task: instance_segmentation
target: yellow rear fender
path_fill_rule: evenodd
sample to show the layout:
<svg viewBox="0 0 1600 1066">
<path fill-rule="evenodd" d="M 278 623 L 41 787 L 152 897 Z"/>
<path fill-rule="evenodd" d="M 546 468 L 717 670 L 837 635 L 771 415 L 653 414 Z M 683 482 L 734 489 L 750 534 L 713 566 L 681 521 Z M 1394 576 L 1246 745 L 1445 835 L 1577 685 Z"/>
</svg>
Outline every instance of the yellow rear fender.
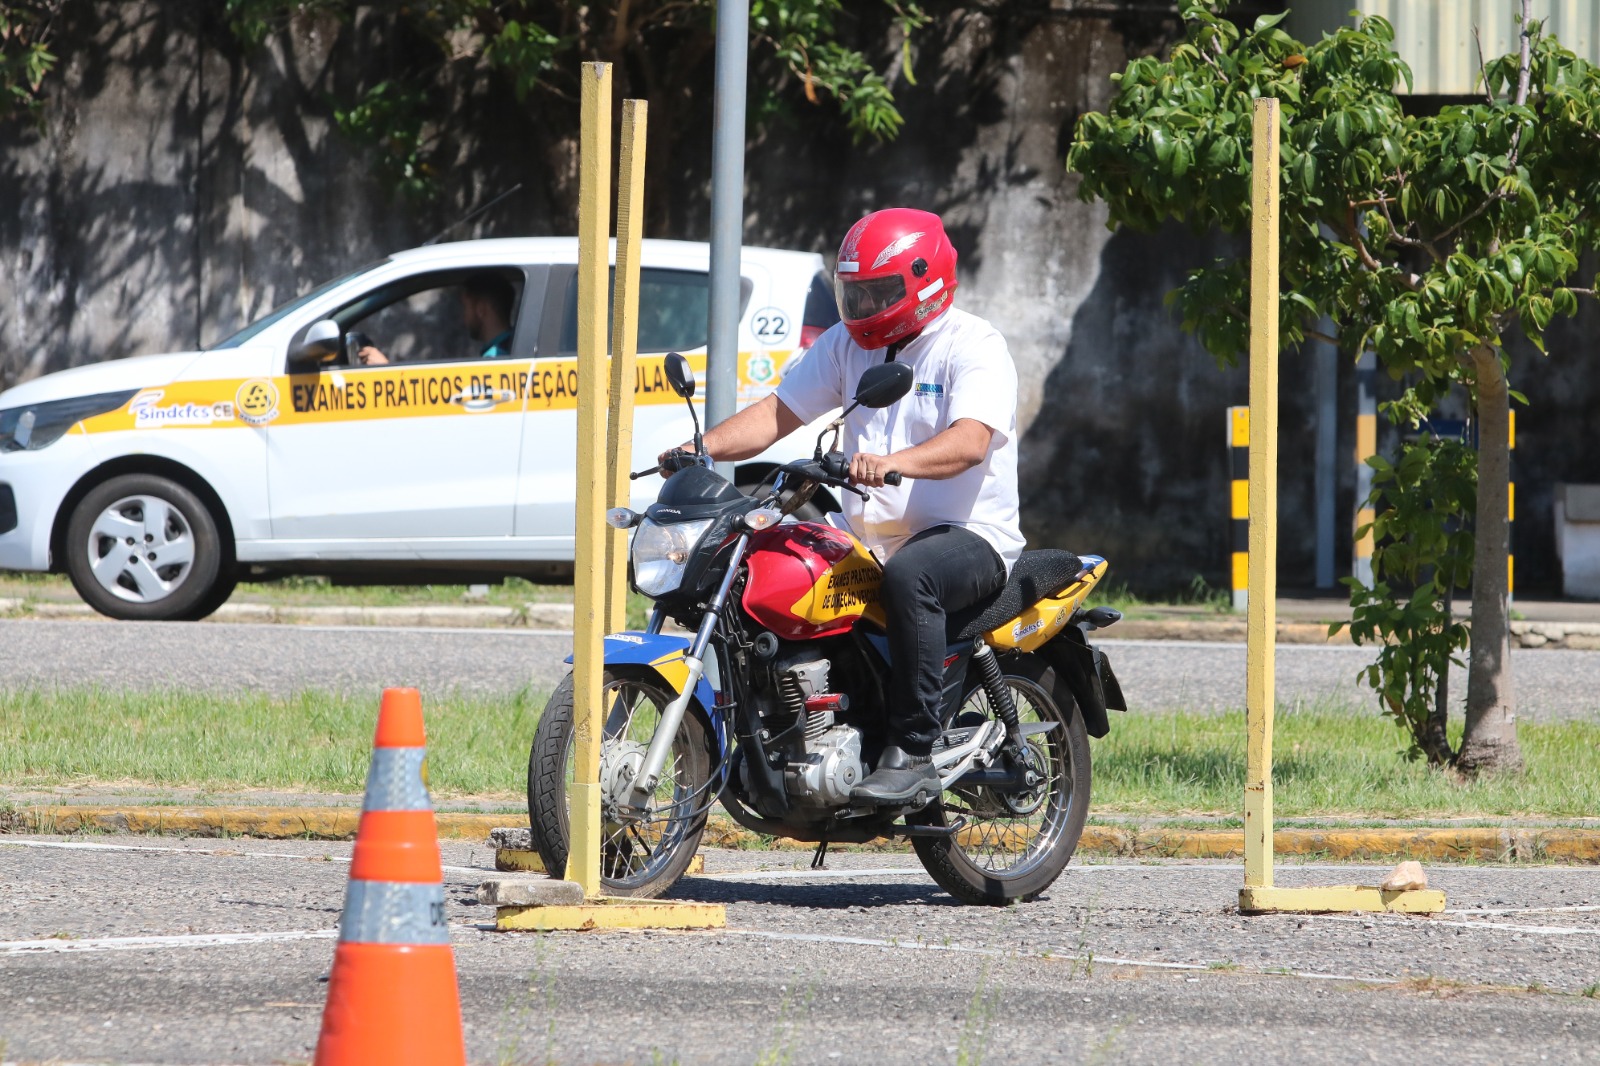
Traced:
<svg viewBox="0 0 1600 1066">
<path fill-rule="evenodd" d="M 1082 556 L 1083 569 L 1072 583 L 1057 593 L 1039 600 L 1015 618 L 987 632 L 980 638 L 998 651 L 1032 652 L 1053 639 L 1067 624 L 1108 569 L 1109 564 L 1102 558 L 1095 556 Z"/>
</svg>

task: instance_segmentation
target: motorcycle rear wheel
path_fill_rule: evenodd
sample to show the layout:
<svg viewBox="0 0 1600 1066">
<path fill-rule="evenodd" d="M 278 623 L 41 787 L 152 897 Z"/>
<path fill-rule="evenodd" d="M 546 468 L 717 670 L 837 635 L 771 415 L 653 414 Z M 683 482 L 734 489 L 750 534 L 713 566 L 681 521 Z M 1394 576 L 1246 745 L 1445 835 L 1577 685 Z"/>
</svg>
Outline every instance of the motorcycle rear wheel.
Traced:
<svg viewBox="0 0 1600 1066">
<path fill-rule="evenodd" d="M 621 821 L 610 804 L 603 802 L 601 890 L 611 896 L 653 898 L 664 894 L 681 877 L 697 851 L 712 798 L 708 793 L 711 759 L 705 726 L 692 711 L 685 714 L 662 770 L 650 818 Z M 529 759 L 528 797 L 533 843 L 551 874 L 563 877 L 570 851 L 569 791 L 575 772 L 573 679 L 570 673 L 551 696 L 537 728 Z M 662 711 L 675 695 L 652 670 L 605 669 L 602 705 L 606 710 L 602 756 L 602 796 L 607 767 L 632 751 L 635 761 L 655 733 Z"/>
<path fill-rule="evenodd" d="M 941 887 L 966 904 L 1001 906 L 1038 897 L 1057 879 L 1072 857 L 1085 824 L 1090 796 L 1091 768 L 1087 731 L 1071 694 L 1046 663 L 1031 655 L 1001 657 L 1002 672 L 1022 722 L 1054 722 L 1055 730 L 1029 739 L 1030 761 L 1036 760 L 1046 779 L 1041 789 L 1024 797 L 1004 797 L 982 788 L 945 790 L 940 800 L 907 819 L 908 823 L 943 826 L 962 816 L 967 824 L 951 837 L 912 837 L 913 847 L 927 871 Z M 983 687 L 974 677 L 956 718 L 966 725 L 996 717 Z"/>
</svg>

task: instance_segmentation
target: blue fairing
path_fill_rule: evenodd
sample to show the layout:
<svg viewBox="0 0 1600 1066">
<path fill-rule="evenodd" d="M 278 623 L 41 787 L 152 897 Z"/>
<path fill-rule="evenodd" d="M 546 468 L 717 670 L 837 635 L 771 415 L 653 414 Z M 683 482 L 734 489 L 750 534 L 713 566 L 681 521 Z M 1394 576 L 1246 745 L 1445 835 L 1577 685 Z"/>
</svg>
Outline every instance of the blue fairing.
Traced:
<svg viewBox="0 0 1600 1066">
<path fill-rule="evenodd" d="M 636 665 L 652 666 L 666 658 L 682 659 L 690 644 L 689 637 L 635 632 L 607 635 L 604 639 L 604 662 L 608 665 Z M 726 753 L 732 732 L 719 708 L 715 692 L 709 682 L 702 676 L 693 694 L 713 723 L 720 755 Z M 564 661 L 569 665 L 574 661 L 570 654 Z"/>
</svg>

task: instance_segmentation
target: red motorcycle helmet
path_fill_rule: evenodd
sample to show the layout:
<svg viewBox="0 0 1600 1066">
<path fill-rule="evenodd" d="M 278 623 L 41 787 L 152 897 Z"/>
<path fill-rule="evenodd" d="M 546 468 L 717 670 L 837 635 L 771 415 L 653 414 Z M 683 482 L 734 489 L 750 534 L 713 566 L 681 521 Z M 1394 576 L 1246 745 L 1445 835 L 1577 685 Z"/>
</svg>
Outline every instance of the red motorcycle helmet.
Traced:
<svg viewBox="0 0 1600 1066">
<path fill-rule="evenodd" d="M 866 350 L 878 349 L 912 336 L 949 309 L 956 284 L 957 255 L 937 214 L 909 208 L 890 208 L 867 214 L 850 229 L 840 247 L 835 277 L 835 293 L 840 315 L 850 335 Z"/>
</svg>

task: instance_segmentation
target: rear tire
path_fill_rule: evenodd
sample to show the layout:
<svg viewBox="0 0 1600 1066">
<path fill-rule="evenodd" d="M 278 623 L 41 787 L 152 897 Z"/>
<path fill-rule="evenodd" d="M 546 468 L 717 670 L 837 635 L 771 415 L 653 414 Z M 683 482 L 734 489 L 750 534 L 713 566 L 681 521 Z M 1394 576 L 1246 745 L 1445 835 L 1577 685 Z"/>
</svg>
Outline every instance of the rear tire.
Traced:
<svg viewBox="0 0 1600 1066">
<path fill-rule="evenodd" d="M 98 612 L 120 620 L 186 620 L 210 613 L 222 600 L 211 603 L 227 580 L 223 574 L 224 548 L 215 518 L 201 500 L 185 486 L 159 475 L 131 474 L 114 477 L 91 489 L 75 508 L 67 526 L 64 552 L 67 572 L 80 597 Z"/>
<path fill-rule="evenodd" d="M 658 817 L 627 825 L 607 815 L 602 830 L 601 883 L 605 895 L 650 898 L 662 895 L 681 877 L 697 851 L 713 798 L 708 793 L 712 757 L 703 723 L 692 709 L 685 714 L 662 772 L 662 781 L 656 792 Z M 570 673 L 554 691 L 541 717 L 529 758 L 528 797 L 533 842 L 552 876 L 564 877 L 571 846 L 568 789 L 574 770 L 573 744 L 574 688 Z M 676 696 L 652 670 L 605 669 L 603 706 L 608 709 L 602 753 L 602 805 L 608 766 L 616 766 L 630 749 L 637 758 L 652 736 L 661 710 Z"/>
<path fill-rule="evenodd" d="M 968 822 L 954 837 L 913 837 L 912 844 L 924 867 L 941 887 L 966 904 L 1001 906 L 1038 897 L 1057 879 L 1072 857 L 1085 824 L 1090 797 L 1091 769 L 1088 737 L 1082 717 L 1068 688 L 1045 662 L 1031 655 L 1001 657 L 1002 672 L 1023 723 L 1056 721 L 1055 731 L 1028 739 L 1030 750 L 1046 769 L 1046 784 L 1033 811 L 1020 815 L 986 789 L 947 790 L 937 802 L 907 819 L 911 824 L 947 825 L 959 814 Z M 957 716 L 994 717 L 982 685 L 973 677 Z M 1014 806 L 1025 810 L 1029 804 L 1013 798 Z"/>
</svg>

